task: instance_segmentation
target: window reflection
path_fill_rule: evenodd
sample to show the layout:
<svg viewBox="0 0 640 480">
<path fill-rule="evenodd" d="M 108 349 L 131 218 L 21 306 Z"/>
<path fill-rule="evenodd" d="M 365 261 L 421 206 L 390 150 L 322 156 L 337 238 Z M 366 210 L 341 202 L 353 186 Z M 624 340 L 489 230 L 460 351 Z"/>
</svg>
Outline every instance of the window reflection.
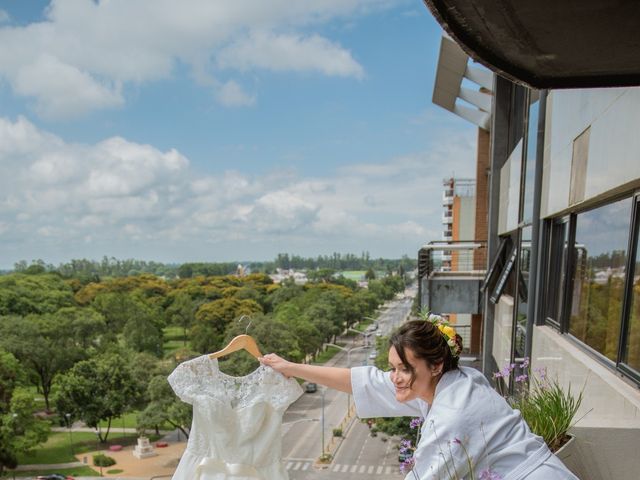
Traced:
<svg viewBox="0 0 640 480">
<path fill-rule="evenodd" d="M 616 361 L 617 356 L 625 278 L 626 274 L 625 270 L 632 199 L 626 199 L 578 215 L 576 221 L 575 262 L 569 332 L 611 360 Z"/>
<path fill-rule="evenodd" d="M 525 357 L 526 339 L 526 330 L 528 307 L 528 287 L 530 267 L 531 251 L 531 226 L 522 229 L 522 237 L 520 253 L 520 276 L 518 290 L 517 315 L 516 315 L 514 343 L 515 357 L 520 358 Z"/>
<path fill-rule="evenodd" d="M 525 222 L 531 222 L 533 214 L 533 201 L 534 185 L 535 169 L 537 146 L 537 137 L 539 106 L 539 100 L 530 105 L 529 115 L 527 137 L 527 146 L 525 159 L 524 163 L 525 167 L 524 199 L 522 220 Z"/>
<path fill-rule="evenodd" d="M 636 237 L 636 246 L 635 271 L 633 285 L 631 307 L 629 321 L 629 328 L 625 353 L 626 353 L 624 361 L 627 365 L 640 372 L 640 247 L 637 235 Z"/>
<path fill-rule="evenodd" d="M 550 253 L 547 257 L 546 274 L 547 281 L 546 300 L 546 316 L 548 321 L 558 327 L 561 320 L 567 263 L 568 257 L 568 243 L 569 237 L 568 221 L 564 220 L 552 224 L 549 233 L 549 243 Z"/>
</svg>

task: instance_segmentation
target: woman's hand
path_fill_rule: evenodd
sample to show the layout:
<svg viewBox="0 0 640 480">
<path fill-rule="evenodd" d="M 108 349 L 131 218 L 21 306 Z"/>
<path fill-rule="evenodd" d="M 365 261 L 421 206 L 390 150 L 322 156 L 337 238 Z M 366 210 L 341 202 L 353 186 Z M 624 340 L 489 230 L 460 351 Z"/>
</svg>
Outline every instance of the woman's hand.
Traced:
<svg viewBox="0 0 640 480">
<path fill-rule="evenodd" d="M 270 367 L 287 377 L 295 377 L 300 378 L 309 382 L 316 383 L 348 393 L 352 393 L 351 378 L 350 370 L 346 368 L 327 367 L 323 366 L 303 364 L 288 361 L 275 354 L 271 353 L 259 358 L 261 363 Z"/>
<path fill-rule="evenodd" d="M 295 364 L 286 360 L 282 358 L 276 354 L 271 353 L 259 358 L 259 360 L 261 363 L 270 367 L 287 377 L 293 376 L 291 369 Z"/>
</svg>

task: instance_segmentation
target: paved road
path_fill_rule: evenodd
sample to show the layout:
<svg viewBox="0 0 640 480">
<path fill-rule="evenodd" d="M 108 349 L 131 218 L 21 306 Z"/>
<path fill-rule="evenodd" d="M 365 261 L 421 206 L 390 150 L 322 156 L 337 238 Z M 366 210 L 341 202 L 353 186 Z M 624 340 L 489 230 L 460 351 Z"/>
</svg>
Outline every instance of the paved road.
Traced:
<svg viewBox="0 0 640 480">
<path fill-rule="evenodd" d="M 380 434 L 376 437 L 371 437 L 367 426 L 356 419 L 338 449 L 333 461 L 327 468 L 320 470 L 314 468 L 314 463 L 321 452 L 321 437 L 320 422 L 322 411 L 322 393 L 319 389 L 316 393 L 306 393 L 289 408 L 285 415 L 283 425 L 283 457 L 291 480 L 363 479 L 368 478 L 395 480 L 403 478 L 399 471 L 397 456 L 397 440 L 392 439 L 382 440 L 387 436 Z M 352 406 L 353 398 L 348 399 L 346 394 L 326 389 L 325 396 L 325 443 L 329 441 L 332 429 L 340 423 L 346 414 L 348 400 Z M 389 302 L 378 317 L 379 330 L 384 336 L 404 321 L 411 308 L 412 296 Z M 350 355 L 340 351 L 334 358 L 336 366 L 347 366 L 347 359 L 354 366 L 366 364 L 372 361 L 368 359 L 372 346 L 353 350 Z M 362 337 L 357 337 L 346 348 L 360 347 L 365 344 Z"/>
</svg>

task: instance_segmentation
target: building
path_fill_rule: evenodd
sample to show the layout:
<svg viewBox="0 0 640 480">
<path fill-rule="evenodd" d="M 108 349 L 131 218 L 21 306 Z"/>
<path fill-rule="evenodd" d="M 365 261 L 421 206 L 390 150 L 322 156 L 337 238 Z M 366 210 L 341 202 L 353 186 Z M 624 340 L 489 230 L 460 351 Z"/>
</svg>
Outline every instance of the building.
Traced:
<svg viewBox="0 0 640 480">
<path fill-rule="evenodd" d="M 452 178 L 443 180 L 443 216 L 442 221 L 444 228 L 442 241 L 447 242 L 454 242 L 475 240 L 475 179 L 467 178 Z M 441 253 L 441 267 L 442 271 L 456 270 L 460 261 L 463 261 L 457 253 L 444 249 Z"/>
<path fill-rule="evenodd" d="M 580 7 L 590 15 L 577 15 L 568 3 L 512 4 L 513 9 L 508 16 L 493 2 L 480 0 L 472 5 L 461 1 L 425 1 L 448 34 L 442 39 L 448 50 L 453 37 L 462 46 L 454 53 L 454 62 L 440 59 L 436 76 L 449 79 L 448 91 L 456 91 L 456 79 L 439 71 L 456 62 L 460 70 L 460 55 L 479 61 L 497 73 L 493 79 L 489 126 L 487 245 L 486 273 L 481 286 L 484 323 L 482 335 L 483 372 L 489 377 L 502 366 L 530 357 L 533 368 L 543 367 L 566 388 L 584 389 L 584 399 L 575 430 L 578 448 L 576 472 L 581 479 L 635 479 L 640 465 L 640 251 L 640 87 L 640 32 L 634 27 L 640 19 L 637 2 L 585 2 Z"/>
</svg>

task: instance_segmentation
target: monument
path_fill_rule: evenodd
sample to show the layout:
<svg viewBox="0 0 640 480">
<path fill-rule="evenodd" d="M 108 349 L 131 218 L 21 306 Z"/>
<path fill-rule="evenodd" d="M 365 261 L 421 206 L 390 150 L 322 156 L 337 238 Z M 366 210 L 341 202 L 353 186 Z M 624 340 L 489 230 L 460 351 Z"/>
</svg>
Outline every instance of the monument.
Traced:
<svg viewBox="0 0 640 480">
<path fill-rule="evenodd" d="M 142 436 L 137 439 L 137 444 L 134 448 L 133 455 L 139 459 L 147 458 L 158 455 L 154 450 L 153 446 L 150 443 L 147 437 Z"/>
</svg>

